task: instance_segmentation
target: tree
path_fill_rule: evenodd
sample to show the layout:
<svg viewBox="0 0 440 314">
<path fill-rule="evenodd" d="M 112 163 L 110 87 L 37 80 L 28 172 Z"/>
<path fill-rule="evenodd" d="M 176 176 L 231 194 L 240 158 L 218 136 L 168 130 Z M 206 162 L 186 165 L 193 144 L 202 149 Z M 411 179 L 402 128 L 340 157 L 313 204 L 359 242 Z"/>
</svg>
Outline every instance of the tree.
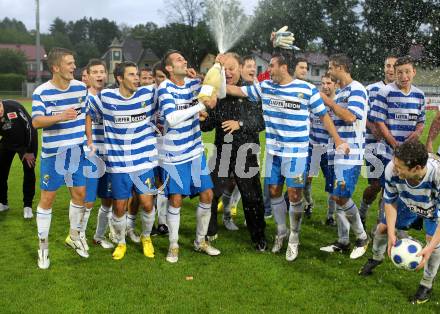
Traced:
<svg viewBox="0 0 440 314">
<path fill-rule="evenodd" d="M 203 15 L 203 0 L 166 0 L 165 3 L 166 10 L 163 14 L 169 23 L 182 24 L 187 25 L 191 27 L 195 27 L 201 20 Z"/>
<path fill-rule="evenodd" d="M 24 24 L 20 21 L 14 19 L 4 18 L 0 23 L 0 43 L 5 43 L 28 44 L 32 44 L 33 41 L 32 36 L 27 30 Z"/>
<path fill-rule="evenodd" d="M 9 73 L 20 74 L 25 75 L 27 70 L 26 65 L 27 60 L 25 55 L 20 51 L 9 49 L 0 49 L 0 73 Z"/>
</svg>

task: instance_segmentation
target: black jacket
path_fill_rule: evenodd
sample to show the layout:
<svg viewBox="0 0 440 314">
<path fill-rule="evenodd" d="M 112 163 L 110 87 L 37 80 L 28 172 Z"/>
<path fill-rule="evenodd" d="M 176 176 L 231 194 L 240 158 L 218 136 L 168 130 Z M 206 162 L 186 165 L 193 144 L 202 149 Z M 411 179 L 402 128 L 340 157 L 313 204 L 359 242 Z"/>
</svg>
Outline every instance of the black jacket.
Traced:
<svg viewBox="0 0 440 314">
<path fill-rule="evenodd" d="M 233 141 L 232 143 L 234 152 L 243 144 L 248 143 L 254 143 L 259 144 L 259 134 L 265 127 L 262 111 L 262 107 L 261 103 L 252 102 L 246 98 L 233 97 L 228 95 L 227 97 L 218 101 L 216 106 L 213 110 L 208 110 L 208 116 L 206 120 L 201 123 L 201 130 L 205 132 L 215 129 L 216 131 L 214 144 L 219 148 L 224 143 L 225 133 L 222 128 L 222 122 L 232 120 L 241 121 L 242 125 L 239 130 L 233 132 Z"/>
<path fill-rule="evenodd" d="M 0 148 L 8 150 L 14 151 L 20 154 L 29 153 L 35 153 L 38 148 L 38 136 L 37 132 L 32 125 L 32 119 L 24 107 L 18 102 L 11 100 L 3 100 L 4 113 L 2 117 L 0 117 Z"/>
</svg>

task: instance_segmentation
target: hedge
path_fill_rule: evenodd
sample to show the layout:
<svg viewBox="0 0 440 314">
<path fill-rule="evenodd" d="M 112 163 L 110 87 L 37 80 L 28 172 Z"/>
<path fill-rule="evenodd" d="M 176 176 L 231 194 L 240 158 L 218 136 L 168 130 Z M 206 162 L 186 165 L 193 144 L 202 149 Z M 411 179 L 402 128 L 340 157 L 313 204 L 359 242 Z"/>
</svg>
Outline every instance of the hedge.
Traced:
<svg viewBox="0 0 440 314">
<path fill-rule="evenodd" d="M 23 75 L 12 73 L 5 73 L 7 74 L 0 73 L 0 91 L 21 91 L 22 89 L 22 84 L 24 80 L 25 82 L 25 76 Z"/>
</svg>

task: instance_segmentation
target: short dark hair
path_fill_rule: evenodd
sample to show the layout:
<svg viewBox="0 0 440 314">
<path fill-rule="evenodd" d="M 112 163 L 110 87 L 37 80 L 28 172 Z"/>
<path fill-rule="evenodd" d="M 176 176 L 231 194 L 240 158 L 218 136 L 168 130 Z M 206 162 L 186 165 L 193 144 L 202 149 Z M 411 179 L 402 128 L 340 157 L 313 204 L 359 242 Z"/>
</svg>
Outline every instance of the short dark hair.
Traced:
<svg viewBox="0 0 440 314">
<path fill-rule="evenodd" d="M 143 67 L 139 69 L 139 73 L 144 72 L 144 71 L 147 72 L 152 72 L 152 69 L 149 67 Z"/>
<path fill-rule="evenodd" d="M 91 58 L 85 68 L 88 74 L 90 74 L 90 71 L 91 67 L 99 65 L 102 65 L 107 72 L 107 70 L 106 65 L 104 61 L 100 59 L 94 58 L 92 60 Z"/>
<path fill-rule="evenodd" d="M 308 64 L 308 60 L 306 58 L 302 57 L 297 57 L 296 60 L 295 66 L 300 62 L 304 62 Z"/>
<path fill-rule="evenodd" d="M 124 78 L 125 69 L 128 67 L 138 67 L 136 63 L 129 61 L 125 61 L 118 64 L 117 63 L 113 72 L 114 78 L 115 78 L 115 82 L 118 82 L 117 77 L 121 77 Z"/>
<path fill-rule="evenodd" d="M 323 78 L 327 78 L 332 79 L 330 80 L 335 83 L 338 81 L 327 72 L 321 76 L 321 80 Z"/>
<path fill-rule="evenodd" d="M 256 62 L 256 59 L 251 55 L 247 55 L 243 57 L 242 56 L 243 64 L 247 62 L 245 61 L 252 61 Z"/>
<path fill-rule="evenodd" d="M 166 75 L 169 79 L 170 75 L 171 74 L 167 71 L 165 67 L 168 65 L 172 65 L 171 64 L 170 56 L 175 53 L 183 55 L 180 51 L 172 49 L 170 50 L 168 50 L 162 58 L 161 62 L 162 64 L 162 70 Z"/>
<path fill-rule="evenodd" d="M 50 50 L 50 51 L 47 58 L 47 62 L 50 72 L 54 73 L 53 72 L 53 66 L 61 64 L 60 63 L 61 59 L 65 56 L 69 55 L 74 56 L 74 52 L 70 50 L 63 48 L 55 47 Z"/>
<path fill-rule="evenodd" d="M 338 66 L 342 66 L 346 72 L 350 74 L 351 73 L 353 64 L 351 58 L 349 58 L 346 54 L 338 53 L 339 54 L 334 54 L 329 57 L 329 61 L 334 63 L 334 64 Z"/>
<path fill-rule="evenodd" d="M 394 66 L 395 68 L 402 65 L 409 64 L 413 66 L 414 67 L 415 60 L 414 62 L 414 60 L 411 56 L 407 55 L 408 56 L 404 56 L 397 58 L 396 62 Z"/>
<path fill-rule="evenodd" d="M 390 53 L 386 55 L 385 60 L 392 58 L 397 59 L 398 59 L 398 55 L 394 53 Z"/>
<path fill-rule="evenodd" d="M 290 50 L 280 49 L 276 49 L 272 55 L 272 58 L 276 58 L 280 66 L 283 65 L 287 65 L 288 72 L 290 75 L 294 75 L 294 71 L 296 64 L 296 58 L 294 53 Z"/>
<path fill-rule="evenodd" d="M 413 169 L 414 167 L 419 166 L 425 167 L 427 163 L 428 157 L 428 153 L 424 144 L 417 140 L 412 140 L 405 142 L 401 145 L 400 145 L 395 149 L 394 156 L 405 164 L 409 169 Z"/>
<path fill-rule="evenodd" d="M 156 62 L 153 66 L 152 71 L 153 76 L 155 76 L 157 71 L 162 71 L 167 77 L 168 78 L 169 76 L 166 70 L 164 70 L 163 65 L 161 61 Z"/>
</svg>

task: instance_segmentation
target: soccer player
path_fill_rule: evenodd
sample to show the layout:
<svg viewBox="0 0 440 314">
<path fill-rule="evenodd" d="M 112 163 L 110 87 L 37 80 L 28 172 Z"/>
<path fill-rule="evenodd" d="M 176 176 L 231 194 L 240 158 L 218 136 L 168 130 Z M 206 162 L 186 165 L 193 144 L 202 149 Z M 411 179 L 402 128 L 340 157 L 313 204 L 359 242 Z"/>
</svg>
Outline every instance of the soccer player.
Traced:
<svg viewBox="0 0 440 314">
<path fill-rule="evenodd" d="M 379 177 L 373 178 L 371 166 L 375 167 L 369 160 L 368 156 L 371 156 L 375 153 L 377 157 L 379 150 L 378 146 L 381 139 L 380 133 L 372 122 L 367 119 L 365 139 L 366 146 L 365 147 L 365 151 L 368 180 L 368 186 L 364 191 L 362 200 L 359 209 L 361 220 L 366 229 L 366 221 L 369 208 L 376 198 L 381 189 Z M 385 59 L 384 68 L 384 80 L 371 84 L 366 87 L 368 94 L 369 113 L 373 105 L 377 94 L 380 89 L 395 81 L 395 76 L 394 65 L 397 59 L 394 55 L 390 55 Z"/>
<path fill-rule="evenodd" d="M 394 65 L 395 71 L 395 82 L 391 83 L 380 89 L 376 96 L 375 100 L 371 109 L 369 119 L 373 122 L 383 138 L 382 142 L 385 146 L 385 151 L 381 159 L 384 169 L 392 158 L 394 148 L 408 140 L 419 139 L 423 131 L 425 118 L 425 97 L 424 92 L 412 85 L 416 72 L 413 59 L 408 56 L 397 58 Z M 384 172 L 380 178 L 381 187 L 384 187 Z M 380 209 L 383 211 L 383 202 Z"/>
<path fill-rule="evenodd" d="M 303 58 L 297 58 L 296 61 L 295 69 L 294 73 L 294 77 L 297 79 L 305 81 L 307 76 L 308 70 L 308 63 L 307 59 Z"/>
<path fill-rule="evenodd" d="M 257 79 L 256 75 L 257 69 L 256 65 L 256 61 L 251 55 L 243 57 L 243 65 L 241 71 L 241 76 L 242 80 L 243 80 L 249 84 L 251 84 Z"/>
<path fill-rule="evenodd" d="M 347 146 L 338 135 L 323 103 L 318 91 L 314 85 L 292 77 L 295 58 L 292 52 L 288 51 L 273 54 L 270 61 L 269 68 L 271 79 L 249 86 L 239 87 L 227 85 L 227 93 L 235 96 L 248 97 L 253 101 L 262 100 L 266 131 L 266 173 L 265 184 L 269 184 L 272 208 L 277 226 L 277 233 L 272 251 L 277 254 L 281 249 L 284 241 L 287 237 L 286 217 L 287 205 L 282 194 L 284 180 L 286 182 L 290 204 L 289 212 L 290 222 L 290 233 L 288 246 L 286 252 L 286 261 L 294 261 L 298 255 L 299 235 L 303 212 L 303 190 L 306 173 L 306 160 L 308 155 L 310 120 L 310 112 L 321 118 L 326 129 L 333 138 L 337 147 L 347 152 Z"/>
<path fill-rule="evenodd" d="M 82 69 L 81 74 L 81 82 L 85 83 L 88 89 L 90 87 L 89 76 L 87 71 L 87 67 L 86 67 Z"/>
<path fill-rule="evenodd" d="M 125 239 L 127 221 L 126 216 L 126 209 L 128 200 L 134 190 L 139 197 L 140 204 L 143 208 L 142 217 L 142 230 L 141 241 L 144 255 L 149 258 L 154 258 L 154 249 L 150 234 L 154 223 L 155 211 L 153 203 L 155 191 L 153 169 L 157 164 L 156 136 L 152 123 L 152 118 L 156 110 L 154 100 L 154 90 L 149 87 L 137 87 L 139 82 L 138 69 L 136 64 L 132 62 L 123 62 L 114 70 L 114 75 L 119 87 L 115 89 L 105 89 L 96 97 L 89 98 L 90 114 L 87 119 L 95 118 L 102 118 L 104 126 L 104 143 L 107 155 L 106 166 L 111 186 L 113 202 L 111 223 L 114 230 L 114 236 L 118 244 L 112 255 L 114 260 L 119 260 L 124 257 L 127 249 Z"/>
<path fill-rule="evenodd" d="M 310 142 L 309 151 L 309 172 L 304 191 L 304 197 L 309 206 L 305 206 L 305 213 L 306 217 L 312 213 L 313 201 L 311 193 L 312 178 L 317 176 L 319 172 L 320 167 L 325 178 L 325 190 L 328 194 L 328 205 L 327 216 L 325 224 L 331 226 L 335 225 L 334 214 L 336 207 L 335 201 L 331 198 L 332 186 L 332 177 L 328 163 L 327 153 L 329 136 L 320 119 L 313 114 L 311 114 Z M 328 74 L 326 74 L 321 77 L 321 82 L 320 91 L 331 99 L 335 99 L 336 85 L 336 81 Z M 328 115 L 334 115 L 330 110 Z"/>
<path fill-rule="evenodd" d="M 32 126 L 32 119 L 24 107 L 16 101 L 12 100 L 0 100 L 0 212 L 8 210 L 8 178 L 14 157 L 18 152 L 23 168 L 23 215 L 25 219 L 30 219 L 33 217 L 32 208 L 33 199 L 35 194 L 35 185 L 36 181 L 35 172 L 35 166 L 38 149 L 38 135 L 36 131 Z"/>
<path fill-rule="evenodd" d="M 140 86 L 147 86 L 151 85 L 155 83 L 153 74 L 151 69 L 146 67 L 145 68 L 141 68 L 139 72 L 140 72 L 140 78 L 139 82 Z"/>
<path fill-rule="evenodd" d="M 332 197 L 336 204 L 336 218 L 338 229 L 338 240 L 332 244 L 321 248 L 321 250 L 330 253 L 335 252 L 348 251 L 350 247 L 349 231 L 351 226 L 355 234 L 356 238 L 355 246 L 350 255 L 351 259 L 359 258 L 365 253 L 368 245 L 368 237 L 361 222 L 358 209 L 352 199 L 363 162 L 364 148 L 364 137 L 367 115 L 367 93 L 364 87 L 358 82 L 351 78 L 352 61 L 345 54 L 334 54 L 329 59 L 329 67 L 328 72 L 332 78 L 339 82 L 340 87 L 334 100 L 321 93 L 325 103 L 333 112 L 333 120 L 340 136 L 350 144 L 350 155 L 343 156 L 333 149 L 328 152 L 329 162 L 333 176 L 333 186 Z"/>
<path fill-rule="evenodd" d="M 52 79 L 38 87 L 34 92 L 32 98 L 32 124 L 37 129 L 42 127 L 42 146 L 40 172 L 41 176 L 40 181 L 41 195 L 36 214 L 39 241 L 38 260 L 38 267 L 46 270 L 50 265 L 48 239 L 52 213 L 52 205 L 55 199 L 57 190 L 64 184 L 68 186 L 71 197 L 69 210 L 70 230 L 69 235 L 70 239 L 69 244 L 80 256 L 87 258 L 89 255 L 80 236 L 79 224 L 84 211 L 85 185 L 86 181 L 83 171 L 85 157 L 83 148 L 85 132 L 85 124 L 87 87 L 82 83 L 73 79 L 73 74 L 76 67 L 73 52 L 62 48 L 53 48 L 49 53 L 47 62 L 52 75 Z M 67 163 L 68 169 L 64 169 Z"/>
<path fill-rule="evenodd" d="M 114 245 L 106 239 L 105 232 L 108 226 L 109 216 L 111 216 L 111 209 L 112 203 L 111 194 L 111 190 L 109 186 L 108 176 L 106 172 L 101 176 L 97 173 L 96 175 L 88 174 L 86 183 L 85 212 L 81 220 L 80 227 L 81 234 L 85 239 L 85 234 L 89 217 L 92 209 L 98 195 L 101 199 L 101 205 L 98 211 L 96 231 L 93 238 L 94 243 L 106 249 L 114 248 Z M 86 66 L 87 74 L 89 81 L 88 98 L 95 97 L 103 90 L 107 81 L 107 72 L 105 63 L 99 59 L 91 59 Z M 92 136 L 93 144 L 95 148 L 97 157 L 105 159 L 104 135 L 104 126 L 101 118 L 91 119 Z M 90 167 L 93 172 L 97 172 L 98 165 L 87 159 L 86 165 Z M 99 165 L 105 167 L 101 162 Z"/>
<path fill-rule="evenodd" d="M 194 250 L 213 256 L 219 255 L 220 251 L 213 247 L 205 239 L 211 215 L 211 204 L 213 196 L 212 189 L 213 185 L 209 173 L 206 169 L 206 161 L 201 136 L 199 117 L 199 112 L 206 110 L 205 105 L 197 102 L 196 96 L 200 89 L 200 79 L 187 79 L 187 62 L 179 51 L 171 50 L 163 58 L 163 69 L 169 78 L 160 84 L 158 92 L 158 97 L 160 113 L 164 120 L 163 142 L 160 146 L 159 152 L 163 169 L 163 182 L 168 181 L 165 191 L 169 198 L 169 205 L 167 215 L 167 223 L 169 230 L 169 237 L 170 245 L 166 260 L 171 263 L 176 263 L 178 259 L 179 248 L 178 243 L 178 234 L 180 222 L 180 211 L 184 197 L 199 194 L 200 200 L 196 214 L 197 218 L 196 237 L 194 244 Z M 214 107 L 216 103 L 208 103 L 208 107 Z"/>
<path fill-rule="evenodd" d="M 385 172 L 385 186 L 384 193 L 385 213 L 377 227 L 373 242 L 373 257 L 364 265 L 359 274 L 364 276 L 371 275 L 374 268 L 382 263 L 388 244 L 388 255 L 390 255 L 391 247 L 396 243 L 396 228 L 403 229 L 415 228 L 419 230 L 423 227 L 426 233 L 427 244 L 418 255 L 423 257 L 417 269 L 424 267 L 424 273 L 417 291 L 410 301 L 416 304 L 428 302 L 431 294 L 433 282 L 436 276 L 440 263 L 440 228 L 438 228 L 440 192 L 440 160 L 433 155 L 429 156 L 427 151 L 423 144 L 415 139 L 407 141 L 395 148 L 393 160 L 388 163 Z"/>
</svg>

